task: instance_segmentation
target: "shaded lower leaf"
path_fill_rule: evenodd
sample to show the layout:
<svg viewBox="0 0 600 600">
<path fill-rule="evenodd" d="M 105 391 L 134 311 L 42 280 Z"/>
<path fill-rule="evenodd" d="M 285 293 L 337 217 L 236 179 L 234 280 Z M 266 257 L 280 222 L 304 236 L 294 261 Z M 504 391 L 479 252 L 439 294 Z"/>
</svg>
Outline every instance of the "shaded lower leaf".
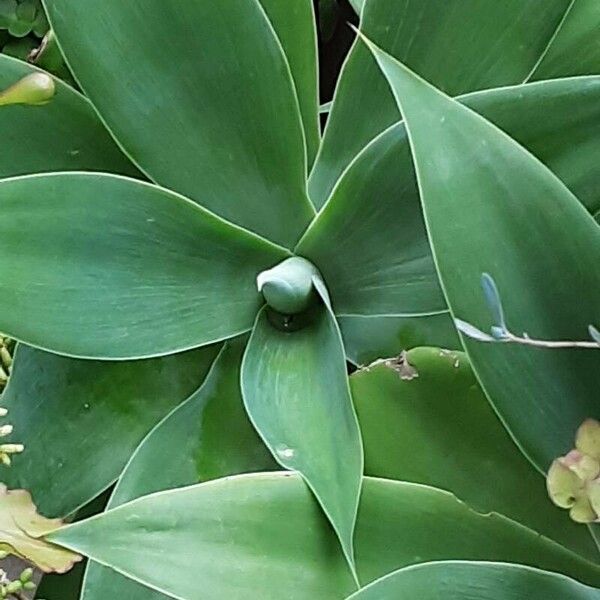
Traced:
<svg viewBox="0 0 600 600">
<path fill-rule="evenodd" d="M 597 600 L 600 596 L 600 590 L 586 586 L 572 579 L 562 575 L 512 564 L 448 561 L 427 563 L 393 572 L 372 583 L 352 596 L 347 600 L 398 600 L 398 598 L 414 598 L 420 600 L 509 600 L 555 600 Z"/>
<path fill-rule="evenodd" d="M 15 353 L 13 369 L 9 384 L 2 397 L 2 406 L 8 407 L 16 438 L 25 445 L 25 451 L 14 459 L 13 467 L 2 471 L 2 480 L 12 488 L 29 489 L 42 514 L 66 516 L 85 504 L 116 479 L 131 454 L 145 434 L 162 418 L 200 385 L 219 347 L 209 347 L 163 358 L 124 362 L 90 361 L 62 357 L 20 345 Z"/>
<path fill-rule="evenodd" d="M 368 367 L 353 374 L 350 378 L 352 393 L 363 437 L 365 452 L 365 472 L 372 476 L 422 483 L 450 491 L 476 511 L 501 513 L 593 561 L 598 558 L 598 551 L 586 527 L 573 523 L 566 514 L 551 503 L 547 494 L 545 480 L 520 452 L 493 411 L 476 380 L 465 354 L 432 348 L 416 348 L 403 355 L 416 376 L 410 379 L 402 378 L 402 371 L 393 364 Z"/>
<path fill-rule="evenodd" d="M 270 321 L 267 307 L 263 308 L 259 314 L 244 357 L 241 382 L 245 406 L 251 420 L 278 462 L 284 467 L 300 472 L 314 492 L 337 533 L 349 562 L 353 564 L 353 535 L 363 470 L 363 460 L 360 433 L 349 390 L 344 350 L 337 323 L 327 306 L 319 305 L 311 316 L 312 322 L 302 329 L 290 332 L 279 330 Z"/>
<path fill-rule="evenodd" d="M 275 468 L 275 462 L 247 418 L 241 397 L 239 381 L 241 360 L 246 340 L 236 340 L 225 345 L 213 365 L 203 385 L 187 400 L 175 409 L 149 433 L 133 455 L 121 476 L 107 508 L 113 508 L 146 494 L 234 474 Z M 150 600 L 166 598 L 162 593 L 154 591 L 94 562 L 90 562 L 85 578 L 81 600 L 101 600 L 111 595 L 128 600 Z"/>
<path fill-rule="evenodd" d="M 242 599 L 257 597 L 266 600 L 315 600 L 339 600 L 356 590 L 335 535 L 327 527 L 320 508 L 300 476 L 289 473 L 275 473 L 237 476 L 144 497 L 86 521 L 64 528 L 50 535 L 51 541 L 68 546 L 147 584 L 183 600 Z M 356 546 L 357 564 L 361 581 L 365 584 L 398 568 L 421 562 L 450 559 L 473 559 L 515 562 L 561 572 L 592 585 L 600 585 L 600 568 L 526 528 L 500 516 L 475 513 L 446 492 L 422 485 L 366 478 L 357 525 Z"/>
<path fill-rule="evenodd" d="M 28 344 L 62 354 L 88 358 L 113 359 L 145 358 L 178 352 L 229 338 L 249 330 L 261 302 L 255 283 L 256 275 L 288 255 L 288 251 L 225 221 L 183 197 L 157 186 L 106 174 L 58 173 L 9 179 L 0 182 L 0 331 Z"/>
</svg>

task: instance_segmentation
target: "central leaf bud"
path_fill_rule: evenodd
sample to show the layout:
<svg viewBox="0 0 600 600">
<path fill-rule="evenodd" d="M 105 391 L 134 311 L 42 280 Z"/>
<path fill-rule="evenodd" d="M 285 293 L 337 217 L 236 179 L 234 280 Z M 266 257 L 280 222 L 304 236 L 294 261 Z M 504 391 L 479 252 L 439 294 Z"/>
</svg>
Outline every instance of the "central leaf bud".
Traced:
<svg viewBox="0 0 600 600">
<path fill-rule="evenodd" d="M 296 315 L 304 312 L 316 302 L 318 296 L 315 286 L 315 278 L 321 278 L 318 270 L 306 259 L 299 257 L 290 257 L 269 270 L 261 272 L 257 278 L 258 289 L 262 294 L 268 306 L 275 311 L 284 315 Z"/>
</svg>

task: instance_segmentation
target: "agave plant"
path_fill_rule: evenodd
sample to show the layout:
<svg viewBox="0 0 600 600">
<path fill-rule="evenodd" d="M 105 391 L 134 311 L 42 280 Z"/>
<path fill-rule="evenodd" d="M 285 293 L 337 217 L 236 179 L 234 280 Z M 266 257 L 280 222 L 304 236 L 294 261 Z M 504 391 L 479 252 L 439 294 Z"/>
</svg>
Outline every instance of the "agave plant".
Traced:
<svg viewBox="0 0 600 600">
<path fill-rule="evenodd" d="M 600 315 L 597 155 L 599 147 L 600 56 L 593 43 L 600 17 L 594 4 L 585 1 L 369 0 L 355 5 L 362 28 L 342 70 L 323 137 L 319 133 L 315 17 L 309 0 L 137 1 L 47 0 L 46 7 L 56 38 L 84 95 L 16 59 L 0 59 L 0 132 L 10 143 L 0 162 L 0 331 L 19 342 L 8 386 L 1 399 L 23 451 L 1 475 L 10 490 L 0 490 L 0 548 L 33 561 L 46 571 L 63 572 L 82 554 L 89 558 L 80 598 L 398 598 L 465 598 L 474 582 L 492 598 L 507 599 L 525 589 L 533 597 L 597 598 L 600 582 L 597 492 L 600 472 L 577 481 L 577 500 L 590 507 L 578 525 L 547 498 L 543 473 L 574 446 L 577 428 L 598 417 L 599 354 L 592 349 L 551 351 L 515 344 L 485 344 L 456 333 L 454 318 L 484 328 L 490 322 L 476 290 L 483 272 L 493 275 L 514 328 L 542 339 L 580 339 Z M 117 480 L 106 511 L 64 527 L 56 518 L 70 517 Z M 36 517 L 25 489 L 48 518 Z M 599 459 L 592 448 L 585 459 L 594 469 Z M 348 363 L 363 367 L 348 378 Z"/>
</svg>

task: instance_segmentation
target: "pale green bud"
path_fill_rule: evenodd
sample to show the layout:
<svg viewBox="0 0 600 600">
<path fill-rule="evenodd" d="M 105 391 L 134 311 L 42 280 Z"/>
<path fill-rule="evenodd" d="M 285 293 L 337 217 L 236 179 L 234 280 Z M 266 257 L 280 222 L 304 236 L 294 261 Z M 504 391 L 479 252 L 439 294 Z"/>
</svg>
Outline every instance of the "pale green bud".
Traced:
<svg viewBox="0 0 600 600">
<path fill-rule="evenodd" d="M 576 448 L 581 452 L 599 461 L 600 461 L 600 422 L 590 418 L 583 422 L 583 423 L 579 428 L 576 435 Z"/>
<path fill-rule="evenodd" d="M 600 479 L 597 479 L 587 484 L 587 495 L 594 510 L 597 516 L 600 518 Z"/>
<path fill-rule="evenodd" d="M 11 434 L 13 430 L 13 426 L 9 424 L 4 425 L 0 426 L 0 437 L 4 437 L 9 435 Z"/>
<path fill-rule="evenodd" d="M 17 580 L 11 582 L 6 586 L 6 590 L 8 594 L 14 593 L 20 591 L 23 587 L 23 585 L 21 581 Z"/>
<path fill-rule="evenodd" d="M 600 463 L 595 459 L 577 450 L 573 450 L 560 460 L 565 465 L 578 475 L 578 477 L 584 481 L 591 481 L 600 475 Z"/>
<path fill-rule="evenodd" d="M 592 506 L 590 501 L 587 496 L 579 497 L 569 513 L 572 520 L 578 523 L 586 524 L 595 522 L 598 517 Z"/>
<path fill-rule="evenodd" d="M 313 281 L 313 277 L 318 274 L 317 269 L 306 259 L 299 257 L 291 257 L 283 261 L 271 269 L 261 272 L 257 277 L 257 283 L 258 291 L 262 293 L 267 304 L 274 310 L 281 314 L 292 315 L 302 313 L 314 303 L 317 297 Z"/>
<path fill-rule="evenodd" d="M 24 446 L 21 444 L 3 444 L 1 445 L 0 446 L 0 453 L 11 454 L 15 454 L 20 453 L 24 451 Z"/>
<path fill-rule="evenodd" d="M 0 417 L 4 417 L 8 415 L 8 410 L 5 408 L 0 407 Z"/>
<path fill-rule="evenodd" d="M 554 504 L 562 508 L 572 508 L 584 492 L 584 484 L 580 478 L 566 465 L 562 461 L 562 459 L 556 459 L 552 464 L 548 472 L 547 479 L 547 488 L 549 496 Z"/>
<path fill-rule="evenodd" d="M 37 72 L 26 76 L 12 85 L 2 92 L 0 92 L 0 106 L 21 104 L 28 105 L 42 105 L 48 103 L 54 96 L 56 92 L 56 86 L 53 78 L 48 74 L 41 72 Z"/>
<path fill-rule="evenodd" d="M 20 581 L 24 584 L 31 580 L 31 579 L 33 575 L 33 569 L 30 567 L 23 570 L 19 577 Z"/>
</svg>

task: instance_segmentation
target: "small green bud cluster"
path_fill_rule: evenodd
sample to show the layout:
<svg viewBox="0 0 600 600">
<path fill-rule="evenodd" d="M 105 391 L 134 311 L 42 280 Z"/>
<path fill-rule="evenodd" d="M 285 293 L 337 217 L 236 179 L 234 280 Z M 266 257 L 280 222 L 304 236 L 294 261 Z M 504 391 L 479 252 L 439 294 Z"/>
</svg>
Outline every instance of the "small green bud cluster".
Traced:
<svg viewBox="0 0 600 600">
<path fill-rule="evenodd" d="M 14 347 L 14 341 L 9 338 L 4 337 L 0 335 L 0 392 L 3 390 L 7 383 L 12 367 L 12 354 Z"/>
<path fill-rule="evenodd" d="M 6 466 L 11 466 L 11 455 L 23 452 L 24 448 L 23 444 L 9 443 L 0 444 L 0 463 Z M 9 424 L 0 425 L 0 438 L 7 437 L 13 432 L 13 426 Z M 8 413 L 7 409 L 0 407 L 0 418 L 6 417 Z"/>
<path fill-rule="evenodd" d="M 576 435 L 575 448 L 565 455 L 555 460 L 548 471 L 547 480 L 547 487 L 550 498 L 558 506 L 569 510 L 571 519 L 579 523 L 589 523 L 600 522 L 600 422 L 593 419 L 587 419 L 579 428 Z"/>
<path fill-rule="evenodd" d="M 33 573 L 33 569 L 28 567 L 22 571 L 18 579 L 11 581 L 3 570 L 0 569 L 0 599 L 23 598 L 22 591 L 29 591 L 34 590 L 36 586 L 32 579 Z M 0 551 L 0 559 L 5 558 L 7 553 Z"/>
</svg>

